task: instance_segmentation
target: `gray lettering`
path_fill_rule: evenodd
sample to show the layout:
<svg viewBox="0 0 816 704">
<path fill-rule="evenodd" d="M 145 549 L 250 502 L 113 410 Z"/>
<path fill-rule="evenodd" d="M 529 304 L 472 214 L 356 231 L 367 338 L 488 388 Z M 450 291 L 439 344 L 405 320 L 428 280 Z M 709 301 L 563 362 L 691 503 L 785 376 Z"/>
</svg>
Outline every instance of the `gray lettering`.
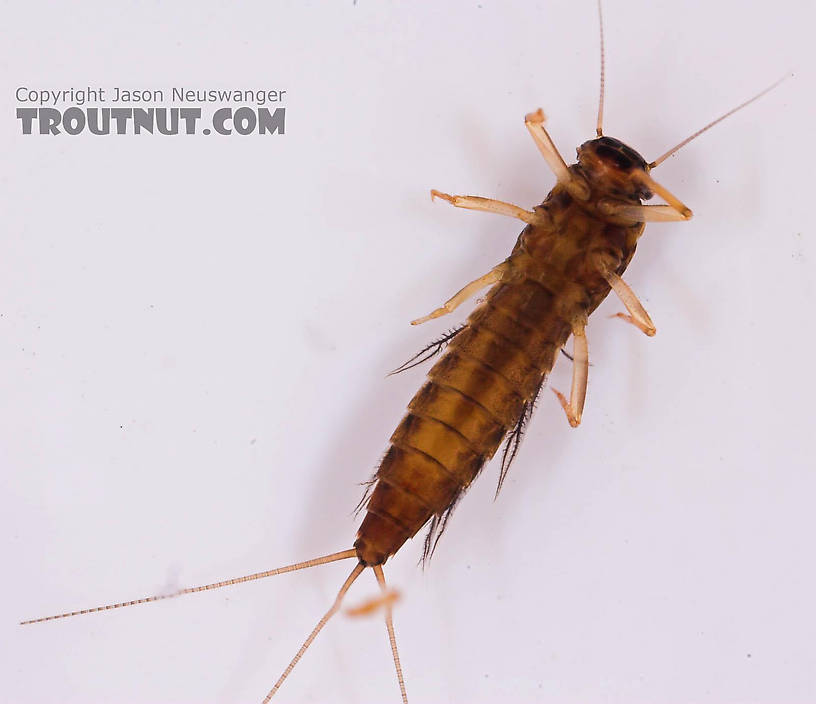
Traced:
<svg viewBox="0 0 816 704">
<path fill-rule="evenodd" d="M 134 134 L 140 134 L 142 129 L 144 129 L 153 135 L 154 125 L 154 108 L 133 108 L 134 128 Z"/>
<path fill-rule="evenodd" d="M 64 112 L 62 120 L 65 132 L 70 135 L 76 135 L 82 132 L 85 126 L 86 119 L 84 111 L 77 107 L 71 107 Z"/>
<path fill-rule="evenodd" d="M 160 133 L 166 135 L 174 135 L 178 133 L 178 108 L 170 108 L 170 123 L 168 127 L 167 113 L 168 114 L 167 108 L 156 108 L 156 117 L 157 127 Z"/>
<path fill-rule="evenodd" d="M 127 130 L 127 124 L 129 119 L 132 118 L 132 109 L 126 108 L 113 108 L 109 110 L 111 116 L 116 122 L 117 134 L 126 134 Z"/>
<path fill-rule="evenodd" d="M 236 110 L 233 117 L 233 122 L 236 132 L 242 135 L 247 135 L 253 132 L 257 123 L 257 117 L 254 111 L 248 107 L 241 107 Z"/>
<path fill-rule="evenodd" d="M 19 120 L 20 118 L 22 125 L 22 130 L 23 134 L 32 134 L 32 124 L 34 119 L 37 115 L 37 108 L 17 108 L 16 113 Z"/>
<path fill-rule="evenodd" d="M 39 108 L 39 134 L 51 134 L 55 135 L 61 133 L 57 126 L 60 124 L 61 119 L 61 115 L 60 111 L 54 108 Z"/>
<path fill-rule="evenodd" d="M 106 135 L 110 133 L 110 113 L 109 109 L 89 108 L 88 113 L 87 122 L 90 132 L 96 135 Z M 101 117 L 101 126 L 100 123 L 100 115 Z"/>
<path fill-rule="evenodd" d="M 233 132 L 228 128 L 223 124 L 232 117 L 232 112 L 231 108 L 220 108 L 213 114 L 213 127 L 218 134 L 225 135 L 229 135 Z"/>
<path fill-rule="evenodd" d="M 201 108 L 179 108 L 179 114 L 181 118 L 185 123 L 185 134 L 196 134 L 196 125 L 197 121 L 201 116 Z"/>
<path fill-rule="evenodd" d="M 259 133 L 264 134 L 268 133 L 273 134 L 285 134 L 285 108 L 276 108 L 274 112 L 270 116 L 269 109 L 265 108 L 259 108 Z"/>
</svg>

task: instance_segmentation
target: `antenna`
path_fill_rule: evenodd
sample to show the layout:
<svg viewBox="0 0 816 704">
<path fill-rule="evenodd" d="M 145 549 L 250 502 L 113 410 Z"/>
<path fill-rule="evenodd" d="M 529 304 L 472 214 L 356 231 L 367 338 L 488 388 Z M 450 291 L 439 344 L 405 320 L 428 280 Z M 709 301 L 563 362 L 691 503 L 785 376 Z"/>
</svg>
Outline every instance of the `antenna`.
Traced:
<svg viewBox="0 0 816 704">
<path fill-rule="evenodd" d="M 600 89 L 599 104 L 596 131 L 597 136 L 600 137 L 603 135 L 603 127 L 602 129 L 605 86 L 605 54 L 604 41 L 603 20 L 601 0 L 598 0 L 598 10 L 600 34 Z"/>
<path fill-rule="evenodd" d="M 785 75 L 774 83 L 751 98 L 701 128 L 649 164 L 650 169 L 654 168 L 687 144 L 717 124 L 738 111 L 762 97 L 775 88 L 785 80 L 794 74 L 790 73 Z"/>
</svg>

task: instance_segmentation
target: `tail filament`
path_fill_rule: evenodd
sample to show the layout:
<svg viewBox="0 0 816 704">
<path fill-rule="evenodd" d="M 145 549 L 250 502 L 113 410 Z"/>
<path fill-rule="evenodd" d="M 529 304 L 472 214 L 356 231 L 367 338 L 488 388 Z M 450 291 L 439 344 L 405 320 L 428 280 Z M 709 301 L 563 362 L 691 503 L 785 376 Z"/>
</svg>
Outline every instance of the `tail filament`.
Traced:
<svg viewBox="0 0 816 704">
<path fill-rule="evenodd" d="M 26 625 L 115 609 L 163 600 L 191 593 L 206 591 L 299 570 L 317 566 L 335 561 L 356 557 L 356 552 L 353 548 L 314 559 L 270 570 L 200 586 L 182 589 L 172 593 L 146 597 L 129 601 L 111 604 L 70 612 L 22 621 L 19 625 Z"/>
<path fill-rule="evenodd" d="M 343 598 L 353 583 L 365 569 L 365 565 L 358 563 L 340 589 L 336 598 L 332 606 L 320 620 L 272 688 L 263 700 L 263 704 L 268 704 L 278 690 L 297 664 L 322 629 L 335 613 L 339 610 Z"/>
</svg>

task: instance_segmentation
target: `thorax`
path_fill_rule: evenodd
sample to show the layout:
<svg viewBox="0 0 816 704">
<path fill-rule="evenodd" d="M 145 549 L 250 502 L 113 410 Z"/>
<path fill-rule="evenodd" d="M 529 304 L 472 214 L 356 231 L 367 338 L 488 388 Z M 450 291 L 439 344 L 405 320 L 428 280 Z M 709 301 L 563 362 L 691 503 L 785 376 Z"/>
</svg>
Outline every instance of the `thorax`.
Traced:
<svg viewBox="0 0 816 704">
<path fill-rule="evenodd" d="M 644 224 L 622 225 L 609 222 L 589 204 L 578 203 L 561 186 L 556 186 L 536 211 L 547 217 L 542 225 L 528 225 L 520 236 L 511 256 L 514 272 L 522 278 L 533 278 L 552 293 L 566 318 L 589 315 L 609 293 L 610 287 L 599 271 L 602 263 L 621 276 L 635 252 L 637 241 L 644 229 Z"/>
</svg>

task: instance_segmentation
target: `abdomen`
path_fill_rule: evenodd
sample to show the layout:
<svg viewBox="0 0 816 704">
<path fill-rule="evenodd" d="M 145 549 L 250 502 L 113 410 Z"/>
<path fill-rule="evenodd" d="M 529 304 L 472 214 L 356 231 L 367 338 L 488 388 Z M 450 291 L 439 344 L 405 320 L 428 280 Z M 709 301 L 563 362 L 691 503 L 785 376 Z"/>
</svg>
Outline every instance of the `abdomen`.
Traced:
<svg viewBox="0 0 816 704">
<path fill-rule="evenodd" d="M 382 564 L 434 516 L 440 516 L 451 507 L 495 452 L 507 431 L 516 425 L 526 403 L 532 401 L 554 361 L 555 354 L 571 333 L 570 325 L 556 315 L 555 296 L 531 279 L 517 283 L 496 285 L 470 317 L 466 328 L 454 338 L 445 354 L 429 372 L 428 379 L 409 404 L 408 412 L 391 437 L 391 444 L 376 474 L 376 481 L 355 545 L 360 561 L 367 565 Z"/>
</svg>

